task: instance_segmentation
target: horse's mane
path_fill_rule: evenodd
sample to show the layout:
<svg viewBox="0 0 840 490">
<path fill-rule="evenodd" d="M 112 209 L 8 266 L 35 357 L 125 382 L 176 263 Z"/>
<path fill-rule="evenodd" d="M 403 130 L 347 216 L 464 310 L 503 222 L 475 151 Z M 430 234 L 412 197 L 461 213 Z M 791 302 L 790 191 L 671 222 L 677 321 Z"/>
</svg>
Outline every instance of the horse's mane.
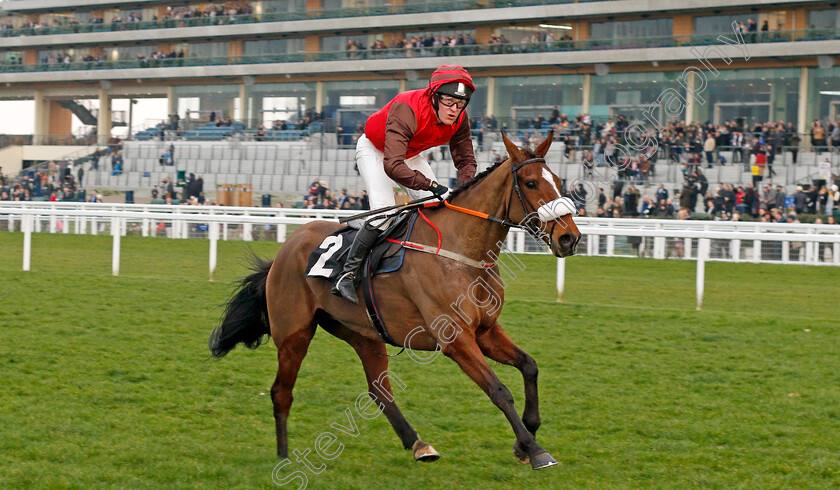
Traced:
<svg viewBox="0 0 840 490">
<path fill-rule="evenodd" d="M 450 194 L 447 200 L 451 202 L 453 198 L 472 187 L 510 159 L 509 158 L 495 164 L 476 175 L 468 182 L 454 190 Z M 535 158 L 536 156 L 531 150 L 525 149 L 520 150 L 529 158 Z"/>
</svg>

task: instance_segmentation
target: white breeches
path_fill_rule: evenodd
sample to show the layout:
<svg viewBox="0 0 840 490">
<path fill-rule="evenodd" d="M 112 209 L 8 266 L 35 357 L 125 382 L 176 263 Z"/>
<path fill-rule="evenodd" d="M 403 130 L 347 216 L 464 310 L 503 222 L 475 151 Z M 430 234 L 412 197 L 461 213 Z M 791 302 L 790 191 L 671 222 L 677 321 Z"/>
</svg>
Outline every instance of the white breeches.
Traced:
<svg viewBox="0 0 840 490">
<path fill-rule="evenodd" d="M 393 186 L 398 186 L 404 189 L 409 196 L 413 200 L 432 195 L 430 191 L 406 189 L 389 178 L 384 169 L 384 153 L 376 148 L 363 134 L 357 142 L 356 157 L 356 163 L 363 179 L 369 196 L 370 209 L 373 210 L 396 205 Z M 427 159 L 420 154 L 405 160 L 406 165 L 413 170 L 418 171 L 433 181 L 437 180 Z M 355 228 L 360 228 L 363 223 L 351 222 L 347 224 Z"/>
</svg>

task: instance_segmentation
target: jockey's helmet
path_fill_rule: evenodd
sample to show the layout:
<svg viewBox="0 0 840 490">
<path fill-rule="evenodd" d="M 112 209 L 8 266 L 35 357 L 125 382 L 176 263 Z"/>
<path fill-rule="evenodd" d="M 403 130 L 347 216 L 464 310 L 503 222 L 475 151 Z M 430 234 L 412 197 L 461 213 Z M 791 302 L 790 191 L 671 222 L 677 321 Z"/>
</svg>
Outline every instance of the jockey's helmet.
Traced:
<svg viewBox="0 0 840 490">
<path fill-rule="evenodd" d="M 455 65 L 443 65 L 434 71 L 430 79 L 429 90 L 430 94 L 446 95 L 460 99 L 469 100 L 475 89 L 471 76 L 463 67 Z"/>
</svg>

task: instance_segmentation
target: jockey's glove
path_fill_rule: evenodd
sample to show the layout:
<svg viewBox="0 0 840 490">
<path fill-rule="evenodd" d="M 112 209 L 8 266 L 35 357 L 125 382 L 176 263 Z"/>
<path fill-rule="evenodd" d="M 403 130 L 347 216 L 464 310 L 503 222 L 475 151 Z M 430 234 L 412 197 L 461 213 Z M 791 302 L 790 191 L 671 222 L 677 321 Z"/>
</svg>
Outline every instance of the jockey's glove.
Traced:
<svg viewBox="0 0 840 490">
<path fill-rule="evenodd" d="M 431 192 L 437 196 L 440 197 L 444 195 L 449 191 L 448 187 L 442 185 L 436 182 L 432 181 L 428 189 Z"/>
</svg>

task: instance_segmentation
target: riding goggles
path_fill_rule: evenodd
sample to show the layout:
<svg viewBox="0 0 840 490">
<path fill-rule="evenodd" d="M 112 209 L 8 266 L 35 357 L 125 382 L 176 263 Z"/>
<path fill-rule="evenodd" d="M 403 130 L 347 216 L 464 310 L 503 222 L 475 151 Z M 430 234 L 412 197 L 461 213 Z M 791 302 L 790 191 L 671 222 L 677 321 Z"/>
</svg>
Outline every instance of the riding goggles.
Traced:
<svg viewBox="0 0 840 490">
<path fill-rule="evenodd" d="M 450 107 L 454 106 L 460 109 L 465 108 L 469 101 L 465 99 L 461 99 L 457 98 L 451 96 L 438 94 L 438 99 L 441 104 L 446 107 Z"/>
</svg>

